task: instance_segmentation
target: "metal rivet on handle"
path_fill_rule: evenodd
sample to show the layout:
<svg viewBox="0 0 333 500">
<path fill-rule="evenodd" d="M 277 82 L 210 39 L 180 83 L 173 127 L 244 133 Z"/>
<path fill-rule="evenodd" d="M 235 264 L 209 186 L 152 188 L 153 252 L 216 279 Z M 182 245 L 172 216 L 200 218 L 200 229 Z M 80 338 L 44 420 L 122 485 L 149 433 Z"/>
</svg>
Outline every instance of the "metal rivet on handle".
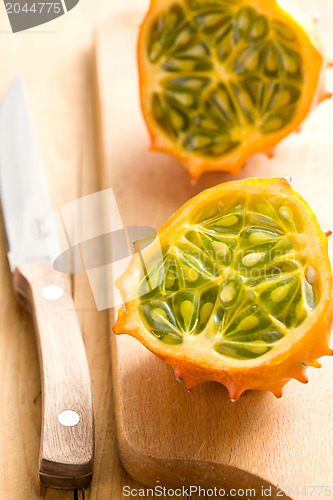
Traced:
<svg viewBox="0 0 333 500">
<path fill-rule="evenodd" d="M 73 410 L 63 410 L 58 416 L 58 420 L 61 425 L 68 427 L 74 426 L 78 424 L 80 420 L 80 417 L 78 413 Z"/>
<path fill-rule="evenodd" d="M 46 299 L 51 301 L 60 299 L 64 294 L 64 293 L 63 289 L 59 286 L 55 285 L 48 285 L 43 288 L 41 292 L 43 297 Z"/>
</svg>

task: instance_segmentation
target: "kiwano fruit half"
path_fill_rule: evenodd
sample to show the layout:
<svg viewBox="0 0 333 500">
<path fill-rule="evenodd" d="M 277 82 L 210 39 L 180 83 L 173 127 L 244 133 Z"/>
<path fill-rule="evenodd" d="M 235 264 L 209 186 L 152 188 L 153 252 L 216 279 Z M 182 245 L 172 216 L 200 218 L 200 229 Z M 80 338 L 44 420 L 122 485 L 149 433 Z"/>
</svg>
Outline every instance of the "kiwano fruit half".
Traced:
<svg viewBox="0 0 333 500">
<path fill-rule="evenodd" d="M 250 155 L 258 152 L 271 153 L 276 144 L 293 131 L 297 130 L 310 111 L 323 99 L 330 96 L 324 89 L 324 73 L 328 64 L 323 56 L 320 42 L 312 22 L 292 9 L 289 1 L 261 0 L 151 0 L 150 8 L 140 30 L 138 49 L 141 107 L 151 137 L 152 149 L 172 154 L 184 165 L 193 179 L 198 178 L 204 171 L 221 170 L 237 174 Z"/>
<path fill-rule="evenodd" d="M 222 184 L 207 190 L 190 200 L 169 219 L 150 242 L 139 241 L 127 271 L 115 282 L 121 292 L 124 304 L 120 309 L 114 331 L 118 334 L 128 334 L 136 338 L 150 350 L 173 367 L 176 378 L 184 379 L 189 390 L 204 381 L 218 381 L 228 388 L 231 399 L 235 400 L 247 389 L 269 390 L 279 398 L 282 394 L 282 388 L 292 378 L 306 383 L 306 367 L 311 366 L 321 367 L 316 358 L 333 353 L 328 344 L 333 320 L 332 273 L 328 256 L 327 236 L 322 231 L 311 209 L 284 178 L 270 179 L 249 179 Z"/>
</svg>

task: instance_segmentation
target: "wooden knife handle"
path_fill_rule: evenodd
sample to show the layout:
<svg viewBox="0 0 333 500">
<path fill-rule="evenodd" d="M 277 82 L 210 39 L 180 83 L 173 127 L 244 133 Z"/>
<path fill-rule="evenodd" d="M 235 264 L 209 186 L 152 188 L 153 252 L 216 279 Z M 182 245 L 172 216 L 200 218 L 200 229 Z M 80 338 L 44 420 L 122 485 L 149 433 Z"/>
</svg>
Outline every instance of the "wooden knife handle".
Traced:
<svg viewBox="0 0 333 500">
<path fill-rule="evenodd" d="M 33 262 L 17 266 L 14 275 L 14 286 L 20 302 L 31 312 L 34 322 L 38 348 L 41 379 L 42 401 L 42 411 L 41 434 L 38 465 L 40 481 L 46 486 L 67 489 L 85 487 L 91 481 L 94 453 L 94 428 L 93 405 L 91 393 L 91 384 L 85 350 L 72 298 L 64 275 L 54 270 L 50 262 Z"/>
</svg>

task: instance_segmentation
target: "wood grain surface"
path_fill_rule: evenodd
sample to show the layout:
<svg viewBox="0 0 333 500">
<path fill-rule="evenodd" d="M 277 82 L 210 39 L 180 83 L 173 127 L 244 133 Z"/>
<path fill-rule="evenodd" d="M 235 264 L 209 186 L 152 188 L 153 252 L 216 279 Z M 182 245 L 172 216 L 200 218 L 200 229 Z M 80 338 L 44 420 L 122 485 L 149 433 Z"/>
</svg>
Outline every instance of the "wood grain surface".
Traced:
<svg viewBox="0 0 333 500">
<path fill-rule="evenodd" d="M 6 255 L 4 232 L 0 229 L 0 371 L 0 463 L 1 469 L 0 498 L 7 500 L 66 500 L 75 499 L 104 500 L 125 498 L 122 493 L 123 487 L 141 488 L 121 467 L 116 448 L 109 348 L 109 329 L 107 312 L 97 313 L 86 275 L 75 275 L 70 282 L 86 348 L 92 381 L 96 423 L 96 452 L 92 484 L 89 489 L 63 492 L 42 487 L 38 482 L 37 465 L 40 430 L 40 377 L 38 367 L 37 350 L 31 317 L 16 302 Z M 100 189 L 96 143 L 95 106 L 93 91 L 92 36 L 96 19 L 106 19 L 111 8 L 123 5 L 119 0 L 80 0 L 79 4 L 66 15 L 48 24 L 25 33 L 12 34 L 3 2 L 0 6 L 0 59 L 1 63 L 0 92 L 1 96 L 17 73 L 21 73 L 25 80 L 39 144 L 55 209 L 72 200 Z M 284 174 L 288 170 L 303 173 L 295 178 L 295 185 L 306 197 L 318 214 L 323 225 L 328 227 L 333 215 L 329 181 L 332 170 L 332 149 L 327 116 L 332 110 L 332 105 L 327 103 L 331 110 L 324 113 L 319 107 L 301 135 L 290 138 L 279 146 L 276 158 L 271 164 L 259 156 L 256 175 Z M 168 207 L 166 217 L 190 195 L 209 185 L 228 179 L 228 176 L 205 176 L 197 186 L 191 186 L 182 168 L 159 155 L 153 155 L 156 168 L 147 170 L 142 188 L 142 196 L 149 200 L 149 209 L 153 215 L 155 203 Z M 330 18 L 325 19 L 327 8 L 332 10 L 330 0 L 308 0 L 302 4 L 316 14 L 318 9 L 326 47 L 332 49 Z M 135 173 L 136 151 L 145 149 L 145 144 L 139 145 L 133 133 L 132 118 L 125 106 L 128 128 L 125 133 L 137 147 L 131 154 L 133 166 L 129 175 L 120 182 L 118 191 L 133 190 L 136 180 Z M 161 184 L 172 180 L 176 171 L 178 181 L 173 186 L 172 193 L 158 192 Z M 306 447 L 308 436 L 304 435 L 299 445 L 304 451 L 304 462 L 313 460 Z M 327 444 L 318 437 L 318 448 L 324 454 L 333 437 L 327 436 Z M 253 159 L 244 169 L 242 176 L 253 174 Z M 138 216 L 148 222 L 148 213 L 138 212 Z M 316 169 L 316 176 L 306 160 L 308 156 Z M 149 408 L 148 419 L 154 419 L 154 408 Z M 161 213 L 154 222 L 158 225 L 163 221 Z M 128 207 L 128 221 L 132 212 L 133 205 Z M 106 66 L 111 54 L 105 53 Z M 167 164 L 170 170 L 166 176 L 164 169 Z M 280 165 L 280 161 L 287 158 L 288 162 Z M 192 495 L 193 500 L 199 499 L 199 495 Z M 272 407 L 271 414 L 275 415 L 276 408 Z M 317 399 L 325 399 L 321 392 Z M 202 455 L 198 447 L 198 459 Z M 160 387 L 161 398 L 165 395 Z"/>
<path fill-rule="evenodd" d="M 134 478 L 147 484 L 193 484 L 244 487 L 255 485 L 258 492 L 263 482 L 286 487 L 289 498 L 298 498 L 297 488 L 313 485 L 333 486 L 333 411 L 332 392 L 333 359 L 324 358 L 322 370 L 308 369 L 310 382 L 306 387 L 295 381 L 288 384 L 280 401 L 269 393 L 248 391 L 236 404 L 231 403 L 224 387 L 216 383 L 204 383 L 188 395 L 184 386 L 174 380 L 172 370 L 133 339 L 126 336 L 117 337 L 111 334 L 113 379 L 118 437 L 121 457 L 126 468 Z M 99 25 L 96 37 L 96 71 L 103 173 L 103 188 L 113 187 L 124 225 L 145 225 L 157 228 L 184 202 L 205 188 L 232 179 L 228 174 L 206 174 L 195 184 L 191 183 L 186 173 L 176 161 L 165 155 L 148 152 L 149 144 L 148 135 L 140 112 L 136 64 L 136 43 L 139 23 L 147 5 L 146 1 L 126 2 Z M 274 158 L 270 160 L 263 155 L 256 155 L 250 159 L 239 177 L 268 177 L 289 174 L 293 177 L 293 185 L 312 206 L 322 226 L 329 227 L 333 222 L 333 156 L 332 127 L 333 101 L 324 103 L 315 110 L 303 126 L 301 133 L 291 135 L 277 147 Z M 331 31 L 333 12 L 328 1 L 297 3 L 317 18 L 327 52 L 333 57 L 333 38 Z M 322 494 L 318 488 L 311 495 L 318 499 Z M 110 322 L 115 323 L 115 311 L 110 311 Z M 278 497 L 277 491 L 272 490 L 272 498 Z M 331 71 L 327 83 L 332 85 Z M 333 245 L 331 241 L 330 252 L 332 258 Z"/>
<path fill-rule="evenodd" d="M 116 449 L 112 394 L 108 320 L 107 313 L 97 312 L 86 274 L 76 275 L 69 280 L 86 348 L 92 383 L 95 417 L 96 449 L 92 485 L 86 490 L 61 491 L 43 487 L 39 484 L 37 471 L 41 420 L 41 390 L 36 341 L 31 317 L 16 301 L 6 253 L 4 232 L 0 225 L 0 457 L 0 498 L 4 500 L 116 500 L 122 498 L 122 486 L 140 487 L 128 475 L 121 466 Z M 95 110 L 92 89 L 92 37 L 96 20 L 105 16 L 115 0 L 80 0 L 79 4 L 66 15 L 48 24 L 26 32 L 12 34 L 3 2 L 0 6 L 0 97 L 19 72 L 24 78 L 33 120 L 54 209 L 80 197 L 98 191 L 100 187 L 96 143 Z"/>
</svg>

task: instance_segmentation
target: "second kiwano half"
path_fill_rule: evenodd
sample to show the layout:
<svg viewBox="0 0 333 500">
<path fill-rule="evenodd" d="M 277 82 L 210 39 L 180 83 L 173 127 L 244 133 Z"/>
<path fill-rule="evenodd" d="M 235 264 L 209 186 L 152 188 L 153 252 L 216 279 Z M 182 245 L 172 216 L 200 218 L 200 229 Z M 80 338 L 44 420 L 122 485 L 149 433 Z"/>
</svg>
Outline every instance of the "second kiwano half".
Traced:
<svg viewBox="0 0 333 500">
<path fill-rule="evenodd" d="M 333 353 L 328 344 L 333 320 L 332 273 L 328 255 L 327 235 L 323 233 L 310 207 L 292 188 L 286 179 L 249 179 L 222 184 L 207 190 L 190 200 L 173 215 L 156 234 L 152 241 L 139 241 L 127 271 L 116 281 L 123 299 L 114 330 L 116 334 L 128 334 L 136 338 L 150 350 L 173 367 L 176 378 L 184 379 L 188 390 L 205 381 L 219 381 L 227 387 L 232 400 L 236 400 L 247 389 L 269 390 L 279 397 L 285 384 L 293 378 L 306 383 L 306 367 L 320 366 L 316 358 Z"/>
<path fill-rule="evenodd" d="M 298 128 L 307 115 L 320 101 L 329 96 L 324 87 L 324 75 L 327 65 L 315 27 L 311 21 L 291 7 L 291 2 L 270 0 L 151 0 L 150 8 L 140 30 L 138 46 L 138 60 L 142 111 L 150 133 L 152 149 L 173 154 L 185 167 L 194 180 L 207 170 L 222 170 L 237 173 L 251 155 L 258 152 L 270 153 L 279 141 Z"/>
</svg>

